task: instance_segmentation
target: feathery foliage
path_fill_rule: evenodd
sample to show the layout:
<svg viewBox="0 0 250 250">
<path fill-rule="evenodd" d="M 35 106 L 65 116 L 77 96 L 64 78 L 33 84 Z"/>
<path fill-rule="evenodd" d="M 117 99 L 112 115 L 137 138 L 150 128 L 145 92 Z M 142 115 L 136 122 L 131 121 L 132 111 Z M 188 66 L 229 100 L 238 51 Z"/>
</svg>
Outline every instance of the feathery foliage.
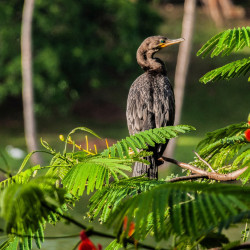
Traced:
<svg viewBox="0 0 250 250">
<path fill-rule="evenodd" d="M 20 235 L 24 235 L 28 233 L 35 233 L 41 226 L 51 215 L 51 210 L 55 210 L 63 204 L 65 200 L 64 196 L 65 192 L 63 189 L 55 189 L 53 183 L 48 179 L 42 179 L 44 180 L 37 179 L 25 184 L 13 184 L 3 190 L 0 195 L 0 199 L 1 217 L 5 218 L 6 226 L 6 232 L 10 234 L 15 233 Z"/>
<path fill-rule="evenodd" d="M 36 173 L 36 171 L 41 169 L 39 165 L 38 165 L 23 171 L 22 171 L 18 174 L 12 177 L 10 177 L 0 182 L 0 188 L 3 188 L 8 186 L 13 183 L 23 184 L 28 182 L 30 179 L 30 177 Z"/>
<path fill-rule="evenodd" d="M 223 80 L 223 79 L 227 80 L 232 79 L 232 78 L 246 75 L 249 72 L 250 68 L 250 57 L 248 58 L 246 58 L 229 63 L 223 66 L 210 71 L 211 72 L 206 73 L 201 79 L 200 77 L 200 82 L 207 83 L 211 81 Z"/>
<path fill-rule="evenodd" d="M 250 217 L 250 211 L 249 206 L 250 198 L 249 194 L 250 188 L 233 185 L 186 183 L 185 184 L 167 183 L 129 199 L 120 205 L 109 219 L 107 223 L 115 225 L 116 233 L 121 228 L 124 217 L 128 216 L 128 224 L 133 220 L 135 224 L 135 230 L 134 237 L 137 239 L 144 239 L 148 233 L 146 229 L 149 222 L 149 215 L 152 219 L 152 228 L 156 241 L 169 238 L 169 228 L 171 228 L 172 232 L 179 236 L 186 235 L 194 240 L 209 232 L 216 227 L 220 232 L 223 228 L 227 228 L 233 222 L 238 222 Z M 167 216 L 165 211 L 168 211 Z"/>
<path fill-rule="evenodd" d="M 222 56 L 229 55 L 233 52 L 240 50 L 246 47 L 250 48 L 250 27 L 244 27 L 240 28 L 229 29 L 218 34 L 213 37 L 203 45 L 201 49 L 197 52 L 197 56 L 202 55 L 203 58 L 209 55 L 212 57 L 220 55 Z M 250 68 L 250 58 L 243 58 L 243 59 L 232 62 L 211 71 L 207 73 L 201 78 L 200 77 L 200 82 L 206 83 L 212 81 L 224 79 L 228 80 L 232 78 L 241 76 L 245 75 L 249 72 Z"/>
<path fill-rule="evenodd" d="M 245 122 L 244 123 L 234 124 L 228 126 L 214 131 L 207 134 L 205 138 L 196 147 L 200 149 L 198 153 L 202 159 L 211 165 L 214 169 L 218 170 L 223 173 L 240 168 L 246 167 L 249 162 L 250 154 L 249 147 L 249 142 L 245 138 L 244 133 L 247 128 L 249 128 L 249 124 Z M 208 167 L 201 160 L 197 158 L 192 164 L 201 167 Z"/>
<path fill-rule="evenodd" d="M 102 155 L 107 156 L 124 158 L 128 158 L 129 156 L 129 148 L 132 148 L 131 149 L 136 156 L 138 153 L 138 149 L 148 149 L 148 146 L 155 146 L 156 143 L 161 143 L 162 144 L 166 143 L 166 140 L 177 137 L 179 134 L 189 132 L 196 129 L 194 127 L 187 125 L 178 125 L 176 126 L 170 126 L 152 129 L 144 131 L 126 138 L 120 141 L 102 152 Z"/>
<path fill-rule="evenodd" d="M 218 34 L 214 36 L 203 45 L 201 49 L 197 52 L 197 56 L 203 55 L 202 56 L 203 58 L 207 56 L 211 53 L 211 57 L 217 56 L 221 54 L 221 56 L 229 55 L 233 52 L 235 52 L 246 47 L 246 46 L 250 48 L 250 27 L 241 27 L 243 28 L 239 28 L 229 29 Z"/>
<path fill-rule="evenodd" d="M 81 196 L 85 189 L 87 184 L 87 194 L 94 191 L 94 189 L 100 189 L 103 187 L 104 183 L 108 184 L 111 176 L 116 180 L 118 180 L 118 176 L 119 174 L 124 177 L 128 178 L 127 174 L 123 171 L 127 171 L 131 172 L 131 168 L 132 160 L 126 160 L 115 158 L 107 158 L 99 156 L 90 156 L 87 160 L 76 165 L 71 168 L 63 179 L 62 183 L 64 187 L 71 191 L 71 194 Z"/>
<path fill-rule="evenodd" d="M 181 134 L 195 130 L 193 126 L 179 125 L 148 130 L 125 138 L 111 146 L 99 153 L 89 148 L 87 136 L 85 146 L 79 145 L 70 137 L 77 132 L 84 132 L 101 139 L 96 133 L 85 127 L 79 127 L 71 131 L 66 138 L 60 135 L 60 140 L 65 142 L 64 152 L 58 152 L 45 141 L 41 140 L 46 152 L 50 154 L 52 158 L 48 166 L 36 166 L 26 169 L 27 163 L 34 152 L 27 155 L 16 175 L 0 182 L 0 216 L 5 220 L 5 231 L 8 235 L 7 240 L 1 244 L 0 249 L 32 249 L 32 243 L 34 239 L 39 249 L 44 239 L 43 233 L 46 223 L 56 224 L 59 219 L 63 218 L 74 223 L 82 229 L 87 229 L 84 225 L 65 215 L 64 211 L 84 194 L 88 195 L 95 191 L 89 202 L 89 211 L 88 215 L 90 219 L 99 218 L 99 222 L 114 225 L 117 239 L 110 243 L 107 249 L 120 249 L 123 245 L 134 243 L 126 240 L 129 236 L 136 240 L 144 239 L 150 234 L 158 241 L 174 236 L 173 248 L 182 249 L 192 248 L 197 245 L 207 248 L 237 245 L 241 242 L 231 242 L 222 234 L 221 230 L 250 217 L 250 187 L 220 184 L 215 184 L 209 180 L 204 183 L 193 182 L 179 183 L 167 183 L 172 175 L 161 181 L 148 179 L 143 177 L 132 178 L 128 176 L 134 162 L 148 163 L 143 157 L 153 154 L 147 150 L 157 144 L 164 144 L 168 140 Z M 208 163 L 218 173 L 226 174 L 239 169 L 246 169 L 239 178 L 244 184 L 250 180 L 250 158 L 249 139 L 246 135 L 250 122 L 236 123 L 209 133 L 198 145 L 198 155 L 191 164 L 199 168 L 207 168 Z M 222 32 L 209 40 L 197 54 L 205 57 L 211 53 L 211 57 L 228 55 L 233 52 L 250 46 L 250 27 L 245 27 Z M 205 83 L 209 81 L 237 77 L 248 73 L 250 68 L 250 58 L 244 58 L 207 73 L 201 80 Z M 96 235 L 112 238 L 100 232 Z M 94 234 L 95 230 L 88 230 L 89 235 Z M 36 177 L 37 172 L 43 177 Z M 244 234 L 244 241 L 248 238 Z"/>
<path fill-rule="evenodd" d="M 100 219 L 101 221 L 106 222 L 106 221 L 110 214 L 122 201 L 128 197 L 132 197 L 144 192 L 146 192 L 156 186 L 161 185 L 165 183 L 165 181 L 148 180 L 150 179 L 142 177 L 135 177 L 128 179 L 123 179 L 118 182 L 114 182 L 109 185 L 101 190 L 99 190 L 91 197 L 89 205 L 90 209 L 89 211 L 91 216 L 94 218 L 101 212 Z"/>
</svg>

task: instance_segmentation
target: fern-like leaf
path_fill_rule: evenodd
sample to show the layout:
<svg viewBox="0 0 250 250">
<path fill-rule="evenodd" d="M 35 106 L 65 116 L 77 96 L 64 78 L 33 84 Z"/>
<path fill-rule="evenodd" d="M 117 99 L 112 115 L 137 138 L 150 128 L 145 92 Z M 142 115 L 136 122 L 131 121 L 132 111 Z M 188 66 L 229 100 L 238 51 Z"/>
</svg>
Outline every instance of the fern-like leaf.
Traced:
<svg viewBox="0 0 250 250">
<path fill-rule="evenodd" d="M 15 233 L 22 235 L 26 235 L 35 232 L 40 229 L 42 223 L 47 220 L 51 213 L 50 208 L 55 209 L 64 203 L 64 197 L 65 191 L 61 189 L 56 189 L 53 184 L 54 180 L 50 180 L 47 178 L 41 181 L 40 179 L 30 181 L 29 183 L 23 184 L 14 184 L 6 188 L 1 192 L 0 197 L 0 209 L 1 213 L 0 215 L 6 222 L 6 231 L 8 234 Z"/>
<path fill-rule="evenodd" d="M 102 152 L 101 155 L 105 156 L 118 157 L 123 159 L 129 157 L 128 152 L 129 152 L 129 148 L 132 150 L 134 155 L 138 155 L 138 148 L 139 150 L 144 149 L 142 150 L 148 149 L 148 145 L 153 146 L 157 143 L 162 143 L 162 144 L 166 143 L 166 140 L 168 140 L 172 138 L 177 137 L 179 134 L 189 132 L 196 129 L 194 127 L 186 125 L 179 125 L 175 126 L 170 126 L 158 128 L 147 130 L 131 136 L 115 144 Z M 121 143 L 122 141 L 122 145 L 121 147 Z"/>
<path fill-rule="evenodd" d="M 214 169 L 220 170 L 221 167 L 224 167 L 230 164 L 232 166 L 227 168 L 228 170 L 232 169 L 233 170 L 245 167 L 249 163 L 250 153 L 249 148 L 245 148 L 250 144 L 245 140 L 244 131 L 249 127 L 248 123 L 244 122 L 244 123 L 233 124 L 220 129 L 214 131 L 207 134 L 205 138 L 198 144 L 197 148 L 199 148 L 198 155 L 199 153 L 200 157 L 210 164 Z M 206 167 L 202 161 L 197 158 L 192 164 L 201 167 Z"/>
<path fill-rule="evenodd" d="M 41 169 L 39 165 L 38 165 L 36 166 L 35 166 L 19 173 L 20 174 L 16 174 L 16 175 L 6 179 L 0 182 L 0 188 L 3 188 L 8 186 L 13 183 L 24 184 L 24 183 L 28 183 L 31 177 L 36 171 Z"/>
<path fill-rule="evenodd" d="M 77 164 L 70 169 L 62 181 L 63 185 L 74 195 L 82 195 L 87 185 L 87 193 L 93 192 L 95 188 L 96 189 L 101 189 L 105 183 L 108 184 L 110 176 L 113 176 L 114 180 L 118 180 L 118 175 L 122 175 L 123 177 L 128 178 L 128 177 L 125 171 L 131 171 L 131 166 L 134 161 L 130 159 L 126 160 L 117 158 L 109 158 L 98 155 L 86 157 L 85 161 L 81 162 L 82 163 Z"/>
<path fill-rule="evenodd" d="M 114 182 L 102 189 L 98 191 L 91 197 L 89 207 L 90 205 L 90 213 L 93 218 L 97 217 L 97 216 L 101 211 L 100 220 L 105 222 L 110 214 L 125 198 L 135 196 L 140 193 L 148 191 L 154 187 L 165 183 L 165 181 L 148 180 L 148 178 L 140 177 L 134 177 L 136 178 L 123 179 L 118 182 Z"/>
<path fill-rule="evenodd" d="M 130 199 L 119 205 L 113 214 L 108 218 L 108 225 L 114 224 L 117 233 L 122 225 L 125 215 L 128 219 L 128 224 L 133 220 L 135 224 L 135 228 L 134 239 L 144 239 L 147 233 L 145 230 L 148 218 L 151 216 L 153 219 L 153 228 L 154 236 L 157 241 L 168 238 L 169 234 L 164 233 L 169 231 L 169 226 L 176 235 L 185 235 L 190 237 L 194 240 L 216 228 L 220 231 L 224 228 L 228 228 L 230 224 L 239 222 L 246 218 L 250 218 L 250 209 L 249 205 L 250 199 L 249 193 L 250 187 L 243 187 L 234 185 L 190 183 L 180 184 L 167 184 L 158 186 L 147 192 L 138 195 Z M 159 215 L 159 210 L 168 211 L 169 213 Z"/>
<path fill-rule="evenodd" d="M 206 42 L 201 49 L 197 52 L 197 56 L 202 55 L 202 57 L 208 56 L 210 52 L 211 53 L 211 57 L 217 56 L 221 54 L 222 56 L 231 54 L 233 51 L 237 51 L 244 48 L 245 47 L 250 47 L 250 27 L 241 27 L 243 28 L 239 28 L 229 29 L 216 35 Z"/>
<path fill-rule="evenodd" d="M 231 79 L 235 77 L 239 77 L 245 75 L 249 72 L 250 68 L 250 58 L 243 58 L 245 59 L 238 60 L 227 64 L 221 67 L 215 69 L 206 73 L 201 79 L 200 77 L 200 82 L 205 83 L 205 84 L 212 81 L 223 80 L 227 80 Z"/>
</svg>

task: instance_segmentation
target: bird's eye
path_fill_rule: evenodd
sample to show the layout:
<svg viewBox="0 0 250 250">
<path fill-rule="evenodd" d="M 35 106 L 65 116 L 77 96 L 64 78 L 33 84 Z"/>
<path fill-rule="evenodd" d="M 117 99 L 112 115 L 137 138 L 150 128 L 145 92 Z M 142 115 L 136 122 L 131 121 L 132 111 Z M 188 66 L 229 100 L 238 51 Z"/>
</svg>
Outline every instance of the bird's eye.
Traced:
<svg viewBox="0 0 250 250">
<path fill-rule="evenodd" d="M 161 39 L 160 42 L 161 43 L 165 43 L 165 40 Z"/>
</svg>

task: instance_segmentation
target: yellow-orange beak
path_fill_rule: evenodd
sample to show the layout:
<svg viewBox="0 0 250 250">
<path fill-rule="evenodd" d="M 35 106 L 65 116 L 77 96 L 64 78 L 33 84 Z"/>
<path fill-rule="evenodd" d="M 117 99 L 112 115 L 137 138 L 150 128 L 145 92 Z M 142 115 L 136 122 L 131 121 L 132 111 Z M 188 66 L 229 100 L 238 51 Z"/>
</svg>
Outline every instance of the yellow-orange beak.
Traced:
<svg viewBox="0 0 250 250">
<path fill-rule="evenodd" d="M 180 43 L 184 41 L 186 39 L 180 38 L 178 39 L 168 39 L 164 42 L 166 43 L 160 43 L 158 46 L 161 48 L 163 48 L 171 45 Z"/>
</svg>

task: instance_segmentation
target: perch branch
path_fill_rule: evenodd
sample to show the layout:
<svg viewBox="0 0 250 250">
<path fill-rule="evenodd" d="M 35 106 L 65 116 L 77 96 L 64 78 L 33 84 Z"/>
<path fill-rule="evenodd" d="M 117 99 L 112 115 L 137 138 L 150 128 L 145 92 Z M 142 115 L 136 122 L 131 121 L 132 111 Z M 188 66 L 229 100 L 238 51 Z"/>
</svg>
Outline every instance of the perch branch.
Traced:
<svg viewBox="0 0 250 250">
<path fill-rule="evenodd" d="M 162 156 L 159 160 L 164 160 L 162 161 L 170 162 L 182 168 L 190 170 L 193 173 L 197 175 L 193 175 L 189 176 L 188 175 L 189 179 L 201 178 L 205 178 L 220 181 L 232 181 L 237 179 L 241 174 L 245 172 L 248 167 L 248 166 L 245 167 L 241 169 L 234 171 L 231 173 L 225 174 L 221 174 L 214 172 L 208 172 L 204 170 L 198 168 L 186 163 L 180 162 L 174 159 Z M 179 178 L 180 180 L 180 177 L 175 178 L 175 179 Z"/>
</svg>

